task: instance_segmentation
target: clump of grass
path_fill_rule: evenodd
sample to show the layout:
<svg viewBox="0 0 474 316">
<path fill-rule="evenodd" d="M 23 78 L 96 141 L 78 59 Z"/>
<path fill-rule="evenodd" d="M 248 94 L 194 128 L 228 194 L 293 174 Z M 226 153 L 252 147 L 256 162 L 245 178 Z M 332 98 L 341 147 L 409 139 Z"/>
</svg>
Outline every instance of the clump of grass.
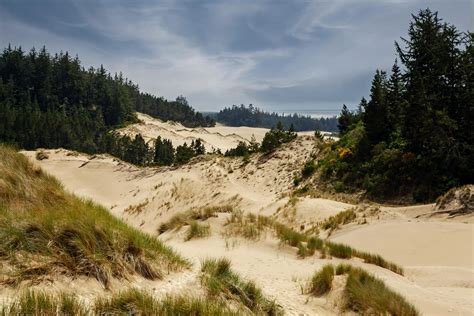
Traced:
<svg viewBox="0 0 474 316">
<path fill-rule="evenodd" d="M 36 152 L 35 157 L 38 161 L 44 160 L 49 158 L 49 156 L 45 151 L 41 150 L 40 150 Z"/>
<path fill-rule="evenodd" d="M 306 241 L 307 237 L 307 236 L 292 229 L 282 224 L 278 223 L 279 224 L 275 224 L 274 228 L 278 238 L 279 238 L 281 242 L 285 243 L 293 247 L 297 247 L 299 243 L 304 242 Z"/>
<path fill-rule="evenodd" d="M 307 248 L 309 252 L 311 255 L 314 254 L 315 250 L 322 250 L 324 246 L 324 244 L 323 240 L 317 237 L 310 237 L 307 242 Z"/>
<path fill-rule="evenodd" d="M 158 301 L 149 293 L 135 289 L 131 289 L 114 294 L 111 298 L 97 298 L 94 303 L 94 312 L 99 315 L 108 315 L 127 314 L 134 315 L 138 314 L 149 315 L 156 314 L 160 308 Z"/>
<path fill-rule="evenodd" d="M 214 301 L 205 300 L 186 296 L 168 296 L 161 300 L 157 300 L 151 293 L 135 289 L 130 289 L 116 294 L 109 298 L 97 298 L 94 304 L 94 312 L 98 315 L 179 315 L 183 316 L 188 315 L 237 315 L 237 313 L 232 311 L 226 306 Z"/>
<path fill-rule="evenodd" d="M 244 280 L 231 269 L 231 264 L 228 259 L 223 258 L 219 259 L 208 259 L 203 262 L 201 269 L 202 273 L 201 278 L 201 282 L 206 289 L 210 297 L 220 297 L 227 300 L 234 300 L 247 308 L 254 313 L 258 314 L 277 315 L 282 314 L 281 310 L 274 301 L 271 301 L 264 296 L 260 288 L 258 288 L 254 282 Z"/>
<path fill-rule="evenodd" d="M 335 269 L 335 274 L 338 275 L 342 275 L 348 273 L 352 268 L 352 266 L 348 264 L 339 264 Z"/>
<path fill-rule="evenodd" d="M 77 316 L 87 315 L 88 312 L 84 306 L 76 299 L 72 296 L 63 294 L 56 296 L 42 292 L 29 290 L 24 292 L 11 304 L 0 309 L 0 314 L 5 315 L 58 315 Z"/>
<path fill-rule="evenodd" d="M 157 239 L 135 229 L 111 215 L 106 209 L 89 201 L 85 201 L 65 192 L 57 180 L 30 164 L 26 157 L 5 146 L 0 146 L 0 241 L 0 259 L 13 268 L 4 278 L 5 283 L 15 285 L 24 280 L 39 280 L 52 273 L 65 273 L 71 275 L 83 275 L 95 278 L 107 288 L 112 277 L 125 278 L 132 274 L 139 274 L 148 279 L 160 279 L 165 270 L 176 270 L 187 267 L 189 263 Z"/>
<path fill-rule="evenodd" d="M 230 217 L 226 220 L 225 226 L 227 227 L 224 233 L 225 236 L 241 236 L 247 239 L 252 240 L 259 240 L 265 228 L 271 227 L 273 224 L 273 220 L 268 217 L 259 215 L 257 217 L 254 213 L 249 213 L 244 216 L 243 211 L 237 210 L 232 212 Z"/>
<path fill-rule="evenodd" d="M 414 306 L 407 302 L 405 298 L 390 289 L 380 280 L 359 268 L 351 268 L 349 271 L 345 291 L 345 308 L 352 310 L 358 313 L 365 314 L 394 315 L 407 315 L 411 316 L 420 315 Z"/>
<path fill-rule="evenodd" d="M 125 213 L 134 214 L 139 214 L 144 210 L 145 206 L 147 206 L 149 202 L 147 198 L 145 201 L 136 205 L 131 205 L 124 210 Z"/>
<path fill-rule="evenodd" d="M 344 225 L 349 223 L 353 221 L 357 217 L 355 212 L 354 209 L 348 209 L 350 210 L 343 211 L 335 215 L 328 218 L 320 224 L 321 228 L 325 230 L 329 230 L 329 234 L 330 234 L 334 231 L 339 228 L 340 225 Z"/>
<path fill-rule="evenodd" d="M 210 225 L 206 225 L 200 224 L 196 221 L 192 221 L 189 226 L 187 234 L 185 238 L 185 241 L 189 241 L 189 240 L 197 238 L 202 238 L 210 235 Z"/>
<path fill-rule="evenodd" d="M 89 308 L 87 308 L 73 296 L 62 293 L 58 295 L 47 294 L 43 292 L 33 291 L 27 291 L 21 294 L 19 298 L 9 305 L 6 305 L 0 308 L 0 315 L 32 315 L 37 316 L 48 315 L 75 316 L 98 315 L 176 315 L 180 316 L 195 315 L 216 315 L 234 316 L 242 314 L 232 310 L 227 306 L 214 300 L 207 300 L 186 296 L 168 296 L 158 301 L 151 293 L 136 289 L 129 289 L 114 294 L 109 298 L 102 297 L 96 298 Z"/>
<path fill-rule="evenodd" d="M 311 279 L 309 284 L 308 293 L 315 296 L 321 296 L 327 293 L 331 290 L 332 286 L 332 282 L 334 277 L 334 267 L 330 264 L 324 266 L 321 270 L 315 273 Z"/>
<path fill-rule="evenodd" d="M 158 230 L 159 234 L 161 234 L 167 231 L 181 228 L 181 227 L 192 224 L 191 222 L 199 220 L 203 221 L 216 216 L 217 213 L 231 213 L 233 210 L 233 206 L 226 204 L 222 205 L 202 208 L 198 209 L 191 209 L 185 212 L 179 213 L 175 215 L 169 220 L 166 222 L 161 224 Z"/>
<path fill-rule="evenodd" d="M 298 249 L 297 254 L 300 258 L 304 258 L 309 255 L 310 255 L 310 253 L 306 245 L 305 244 L 300 242 L 298 245 Z"/>
<path fill-rule="evenodd" d="M 368 263 L 376 265 L 392 271 L 398 274 L 403 275 L 404 272 L 402 267 L 401 267 L 394 263 L 388 261 L 383 258 L 382 256 L 356 250 L 353 250 L 353 256 L 363 259 L 365 263 Z"/>
<path fill-rule="evenodd" d="M 325 243 L 329 251 L 329 254 L 334 257 L 345 259 L 347 259 L 351 258 L 353 253 L 353 249 L 349 246 L 343 244 L 337 243 L 327 242 Z"/>
<path fill-rule="evenodd" d="M 402 296 L 388 288 L 383 282 L 365 271 L 347 264 L 340 264 L 335 268 L 331 265 L 324 266 L 320 271 L 316 272 L 309 282 L 308 293 L 315 296 L 321 296 L 329 292 L 331 288 L 334 275 L 347 275 L 347 279 L 342 300 L 344 303 L 343 308 L 347 310 L 351 310 L 359 314 L 370 315 L 404 315 L 415 316 L 419 314 L 415 307 L 409 303 Z"/>
<path fill-rule="evenodd" d="M 316 168 L 316 164 L 314 160 L 315 159 L 311 159 L 307 161 L 306 161 L 303 167 L 302 172 L 302 177 L 305 178 L 309 177 L 310 176 L 315 172 Z"/>
</svg>

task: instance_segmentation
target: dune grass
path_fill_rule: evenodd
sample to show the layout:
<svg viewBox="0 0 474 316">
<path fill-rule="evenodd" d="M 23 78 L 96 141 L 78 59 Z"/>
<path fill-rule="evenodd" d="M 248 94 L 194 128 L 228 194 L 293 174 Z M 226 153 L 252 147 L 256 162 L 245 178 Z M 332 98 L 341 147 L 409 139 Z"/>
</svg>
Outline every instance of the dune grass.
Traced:
<svg viewBox="0 0 474 316">
<path fill-rule="evenodd" d="M 311 236 L 306 233 L 299 232 L 290 227 L 278 222 L 272 218 L 265 216 L 250 214 L 244 215 L 242 211 L 233 211 L 225 224 L 228 228 L 225 233 L 226 236 L 241 236 L 248 239 L 257 240 L 266 229 L 273 230 L 277 238 L 284 244 L 298 248 L 297 255 L 301 258 L 314 255 L 316 250 L 321 252 L 322 257 L 325 257 L 327 252 L 331 256 L 343 259 L 349 259 L 355 257 L 363 259 L 365 263 L 373 264 L 390 270 L 398 274 L 403 275 L 403 268 L 396 264 L 383 259 L 381 256 L 362 251 L 357 250 L 347 245 L 333 242 L 327 240 L 323 240 L 316 236 Z M 344 223 L 344 219 L 351 218 L 350 212 L 345 215 L 340 216 L 337 222 Z"/>
<path fill-rule="evenodd" d="M 20 295 L 11 305 L 0 307 L 0 315 L 30 315 L 35 316 L 46 315 L 83 316 L 88 315 L 88 310 L 74 297 L 70 295 L 62 294 L 55 296 L 44 292 L 28 290 L 20 294 Z"/>
<path fill-rule="evenodd" d="M 329 234 L 336 230 L 341 226 L 339 225 L 344 225 L 349 223 L 356 219 L 357 216 L 354 210 L 355 209 L 348 209 L 350 210 L 343 211 L 333 216 L 331 216 L 325 220 L 320 224 L 320 227 L 324 230 L 329 230 Z"/>
<path fill-rule="evenodd" d="M 224 258 L 219 259 L 208 259 L 203 262 L 201 269 L 202 273 L 201 278 L 201 283 L 206 289 L 209 296 L 214 298 L 219 297 L 225 300 L 232 300 L 244 306 L 253 313 L 267 315 L 282 315 L 281 309 L 277 306 L 275 302 L 268 299 L 264 296 L 260 288 L 258 288 L 254 282 L 250 281 L 244 280 L 236 273 L 232 271 L 230 261 Z"/>
<path fill-rule="evenodd" d="M 315 296 L 321 296 L 327 293 L 331 290 L 332 286 L 332 282 L 334 277 L 334 267 L 331 265 L 326 265 L 319 271 L 315 273 L 310 281 L 309 286 L 307 292 Z"/>
<path fill-rule="evenodd" d="M 233 211 L 233 207 L 227 203 L 223 205 L 213 206 L 196 209 L 191 209 L 187 211 L 179 213 L 170 218 L 167 222 L 161 224 L 158 229 L 158 233 L 161 234 L 167 231 L 178 229 L 184 226 L 190 225 L 194 221 L 203 221 L 216 216 L 217 213 L 230 213 Z"/>
<path fill-rule="evenodd" d="M 48 294 L 40 291 L 27 291 L 22 293 L 13 303 L 4 306 L 0 308 L 0 315 L 5 316 L 9 315 L 56 316 L 116 315 L 170 315 L 185 316 L 189 315 L 224 316 L 235 316 L 240 314 L 224 305 L 220 302 L 199 298 L 187 296 L 168 296 L 159 300 L 148 292 L 136 289 L 130 289 L 113 294 L 111 297 L 101 297 L 97 298 L 87 307 L 73 296 L 61 293 L 57 295 Z"/>
<path fill-rule="evenodd" d="M 346 300 L 345 304 L 345 308 L 363 314 L 395 315 L 414 316 L 419 314 L 415 307 L 409 303 L 402 296 L 388 288 L 382 281 L 359 268 L 353 268 L 349 270 L 344 296 Z"/>
<path fill-rule="evenodd" d="M 415 307 L 409 303 L 402 296 L 388 288 L 382 281 L 360 268 L 353 267 L 347 264 L 340 264 L 335 268 L 330 263 L 314 274 L 310 281 L 307 293 L 316 296 L 321 296 L 328 293 L 331 289 L 334 275 L 347 275 L 347 279 L 343 294 L 343 309 L 353 311 L 359 314 L 368 315 L 401 315 L 415 316 L 419 314 Z"/>
<path fill-rule="evenodd" d="M 200 224 L 196 221 L 192 221 L 188 229 L 187 234 L 185 238 L 185 241 L 189 241 L 189 240 L 198 238 L 202 238 L 210 235 L 210 225 Z"/>
<path fill-rule="evenodd" d="M 226 229 L 223 234 L 227 237 L 234 236 L 240 236 L 246 239 L 253 240 L 259 240 L 266 227 L 271 227 L 274 221 L 268 217 L 259 215 L 260 216 L 250 213 L 244 215 L 242 211 L 238 210 L 234 210 L 229 217 L 225 223 Z"/>
<path fill-rule="evenodd" d="M 138 274 L 149 279 L 159 279 L 166 271 L 177 270 L 188 267 L 189 263 L 170 248 L 157 239 L 135 229 L 111 215 L 106 209 L 89 201 L 82 200 L 64 191 L 59 182 L 28 162 L 27 158 L 7 147 L 0 145 L 0 241 L 0 260 L 11 268 L 8 273 L 4 273 L 0 281 L 13 286 L 25 280 L 40 280 L 44 277 L 56 273 L 71 275 L 83 275 L 94 278 L 101 282 L 105 287 L 109 286 L 111 278 L 126 278 L 132 274 Z"/>
<path fill-rule="evenodd" d="M 156 299 L 151 293 L 134 289 L 130 289 L 116 294 L 109 298 L 97 298 L 94 304 L 94 313 L 97 315 L 175 315 L 179 316 L 196 315 L 216 315 L 232 316 L 238 314 L 230 309 L 224 304 L 215 301 L 187 296 L 168 296 L 160 300 Z"/>
</svg>

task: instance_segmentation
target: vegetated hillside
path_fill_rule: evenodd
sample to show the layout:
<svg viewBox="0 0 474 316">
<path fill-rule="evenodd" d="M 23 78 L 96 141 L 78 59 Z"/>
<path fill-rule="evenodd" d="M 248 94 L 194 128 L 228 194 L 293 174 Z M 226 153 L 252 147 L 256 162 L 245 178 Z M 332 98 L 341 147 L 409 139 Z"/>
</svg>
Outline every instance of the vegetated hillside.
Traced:
<svg viewBox="0 0 474 316">
<path fill-rule="evenodd" d="M 168 101 L 163 98 L 140 92 L 137 86 L 120 74 L 113 76 L 105 70 L 103 66 L 97 69 L 92 68 L 84 69 L 78 57 L 73 58 L 67 53 L 62 52 L 53 56 L 48 53 L 44 47 L 38 51 L 33 48 L 28 54 L 21 49 L 9 47 L 0 52 L 0 141 L 15 144 L 23 148 L 30 149 L 41 147 L 52 148 L 62 147 L 91 153 L 104 151 L 104 136 L 110 129 L 137 121 L 134 112 L 138 110 L 164 120 L 172 120 L 181 122 L 186 126 L 214 126 L 213 120 L 196 112 L 189 105 L 184 97 L 179 97 L 174 101 Z"/>
<path fill-rule="evenodd" d="M 338 191 L 350 191 L 354 189 L 364 189 L 373 198 L 392 198 L 406 195 L 417 201 L 433 200 L 451 187 L 474 182 L 474 134 L 471 129 L 474 118 L 474 33 L 462 33 L 452 25 L 445 23 L 434 13 L 428 9 L 419 12 L 410 23 L 407 38 L 396 44 L 399 61 L 403 65 L 402 69 L 395 63 L 389 76 L 383 71 L 377 70 L 373 80 L 369 100 L 362 99 L 359 111 L 352 113 L 344 106 L 339 121 L 341 139 L 326 149 L 326 157 L 317 163 L 328 185 Z"/>
<path fill-rule="evenodd" d="M 17 285 L 27 282 L 39 282 L 63 275 L 74 277 L 84 276 L 96 279 L 107 289 L 113 279 L 127 279 L 133 275 L 140 275 L 149 280 L 160 279 L 167 273 L 188 267 L 189 263 L 160 241 L 127 225 L 113 216 L 104 208 L 89 201 L 82 200 L 64 191 L 61 185 L 58 181 L 30 163 L 26 157 L 0 144 L 0 241 L 0 284 Z"/>
<path fill-rule="evenodd" d="M 238 106 L 234 105 L 233 106 L 222 110 L 216 115 L 216 120 L 221 123 L 231 126 L 244 126 L 257 127 L 272 128 L 276 126 L 278 122 L 282 123 L 284 128 L 288 129 L 293 126 L 294 131 L 312 131 L 316 130 L 332 132 L 337 131 L 337 117 L 323 118 L 313 118 L 309 116 L 305 116 L 296 114 L 290 115 L 284 115 L 276 113 L 272 113 L 266 112 L 252 105 L 246 106 L 242 105 Z"/>
</svg>

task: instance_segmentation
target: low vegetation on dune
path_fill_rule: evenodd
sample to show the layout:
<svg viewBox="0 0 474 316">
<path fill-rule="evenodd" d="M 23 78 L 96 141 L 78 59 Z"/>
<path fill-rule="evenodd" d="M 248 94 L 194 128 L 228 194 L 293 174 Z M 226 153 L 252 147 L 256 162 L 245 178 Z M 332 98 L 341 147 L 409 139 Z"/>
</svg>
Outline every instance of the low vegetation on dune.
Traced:
<svg viewBox="0 0 474 316">
<path fill-rule="evenodd" d="M 239 314 L 219 302 L 210 300 L 186 296 L 168 296 L 162 299 L 158 299 L 148 292 L 135 289 L 129 289 L 124 291 L 116 293 L 109 297 L 100 297 L 93 301 L 89 304 L 85 304 L 73 296 L 62 293 L 56 295 L 38 291 L 27 291 L 23 293 L 13 302 L 0 308 L 0 315 L 48 315 L 75 316 L 98 315 L 176 315 L 180 316 L 195 315 L 216 315 L 233 316 Z"/>
<path fill-rule="evenodd" d="M 195 221 L 194 221 L 190 223 L 185 240 L 186 241 L 197 238 L 202 238 L 210 235 L 210 225 L 208 224 L 201 224 Z"/>
<path fill-rule="evenodd" d="M 0 307 L 0 315 L 4 316 L 9 315 L 32 315 L 36 316 L 43 315 L 56 315 L 79 316 L 83 316 L 88 315 L 88 310 L 73 296 L 62 293 L 58 295 L 53 295 L 38 291 L 25 291 L 14 301 L 11 304 Z"/>
<path fill-rule="evenodd" d="M 93 309 L 96 315 L 177 315 L 181 316 L 192 315 L 222 315 L 229 316 L 238 314 L 230 309 L 225 305 L 212 300 L 207 300 L 199 298 L 195 298 L 190 296 L 168 296 L 161 300 L 154 298 L 152 294 L 135 289 L 130 289 L 126 291 L 118 293 L 109 298 L 100 298 L 95 301 Z"/>
<path fill-rule="evenodd" d="M 343 309 L 366 315 L 407 315 L 414 316 L 419 314 L 415 307 L 409 303 L 402 296 L 388 288 L 383 282 L 362 269 L 353 267 L 350 265 L 340 264 L 335 269 L 333 265 L 326 265 L 320 271 L 316 272 L 309 282 L 307 293 L 316 296 L 321 296 L 327 294 L 332 288 L 332 284 L 334 275 L 345 275 L 347 278 L 343 293 L 342 304 Z"/>
<path fill-rule="evenodd" d="M 252 240 L 258 240 L 265 228 L 271 225 L 273 220 L 271 218 L 264 216 L 257 216 L 251 213 L 244 215 L 242 211 L 236 210 L 231 213 L 225 224 L 226 228 L 224 235 L 225 237 L 236 236 L 241 236 L 247 239 Z"/>
<path fill-rule="evenodd" d="M 149 279 L 159 279 L 166 271 L 182 269 L 189 266 L 188 262 L 158 240 L 127 225 L 110 214 L 106 209 L 91 202 L 82 200 L 64 191 L 59 182 L 28 162 L 27 158 L 10 148 L 0 145 L 0 241 L 1 283 L 15 285 L 25 280 L 36 281 L 55 273 L 73 276 L 82 275 L 95 278 L 107 288 L 112 278 L 126 278 L 135 273 Z"/>
<path fill-rule="evenodd" d="M 320 224 L 320 227 L 325 230 L 329 230 L 329 234 L 336 230 L 341 226 L 339 225 L 344 225 L 349 223 L 355 220 L 357 216 L 354 210 L 355 209 L 348 209 L 350 210 L 343 211 L 333 216 L 331 216 L 325 220 Z"/>
<path fill-rule="evenodd" d="M 334 277 L 334 267 L 331 265 L 326 265 L 319 271 L 315 273 L 311 279 L 308 287 L 307 292 L 315 296 L 321 296 L 327 293 L 331 290 L 332 286 L 332 282 Z"/>
<path fill-rule="evenodd" d="M 158 229 L 158 233 L 161 234 L 165 233 L 167 231 L 178 229 L 184 226 L 189 225 L 196 221 L 203 221 L 208 219 L 212 217 L 216 217 L 218 213 L 228 213 L 232 212 L 233 208 L 231 205 L 224 204 L 226 205 L 205 207 L 198 209 L 191 209 L 187 211 L 177 214 L 172 217 L 167 221 L 161 224 Z"/>
<path fill-rule="evenodd" d="M 210 298 L 220 298 L 224 300 L 231 300 L 237 303 L 252 313 L 260 315 L 283 315 L 281 308 L 275 302 L 268 299 L 264 296 L 260 288 L 252 281 L 248 281 L 243 279 L 231 269 L 231 264 L 229 260 L 222 258 L 220 259 L 207 259 L 202 264 L 202 269 L 201 282 L 207 291 Z"/>
<path fill-rule="evenodd" d="M 261 215 L 257 216 L 251 213 L 244 215 L 242 211 L 234 210 L 231 214 L 226 223 L 227 228 L 223 233 L 225 237 L 234 236 L 241 236 L 247 239 L 254 240 L 258 240 L 265 230 L 272 231 L 281 242 L 290 246 L 298 248 L 297 255 L 301 258 L 314 255 L 318 250 L 323 258 L 327 254 L 333 257 L 344 259 L 349 259 L 354 257 L 363 259 L 365 263 L 373 264 L 390 270 L 398 274 L 403 275 L 403 268 L 394 263 L 387 261 L 379 255 L 357 250 L 347 245 L 328 241 L 311 234 L 297 231 L 292 228 L 269 217 Z M 328 226 L 333 227 L 346 221 L 351 220 L 354 211 L 350 210 L 340 216 L 334 217 L 328 221 Z"/>
</svg>

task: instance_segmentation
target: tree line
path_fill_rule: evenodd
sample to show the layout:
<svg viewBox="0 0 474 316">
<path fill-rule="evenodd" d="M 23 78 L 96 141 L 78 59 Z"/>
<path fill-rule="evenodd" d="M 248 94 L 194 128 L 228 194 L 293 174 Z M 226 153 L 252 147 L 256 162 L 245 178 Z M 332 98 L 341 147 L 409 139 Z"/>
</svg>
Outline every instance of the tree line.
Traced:
<svg viewBox="0 0 474 316">
<path fill-rule="evenodd" d="M 261 145 L 257 143 L 253 136 L 251 140 L 248 144 L 245 142 L 239 142 L 238 145 L 234 148 L 227 150 L 224 155 L 232 157 L 238 156 L 242 156 L 246 157 L 253 153 L 259 152 L 268 153 L 272 152 L 283 144 L 294 140 L 297 136 L 293 125 L 290 125 L 289 129 L 285 131 L 283 124 L 279 121 L 275 127 L 270 129 L 265 135 L 263 139 Z"/>
<path fill-rule="evenodd" d="M 272 128 L 280 122 L 287 130 L 292 124 L 295 131 L 304 131 L 321 130 L 331 132 L 337 131 L 337 117 L 325 118 L 313 118 L 309 116 L 305 116 L 296 114 L 290 115 L 284 115 L 273 112 L 273 113 L 266 112 L 250 104 L 248 107 L 243 104 L 239 106 L 234 105 L 231 107 L 227 107 L 220 111 L 216 116 L 217 121 L 229 126 L 246 126 L 255 127 Z"/>
<path fill-rule="evenodd" d="M 426 9 L 413 16 L 408 29 L 408 36 L 395 44 L 400 66 L 396 60 L 389 74 L 381 70 L 377 70 L 372 81 L 369 100 L 362 99 L 357 111 L 351 113 L 344 104 L 338 123 L 341 139 L 331 147 L 326 157 L 320 162 L 325 176 L 333 181 L 335 188 L 342 191 L 361 187 L 374 197 L 391 197 L 409 194 L 417 201 L 431 200 L 453 186 L 474 182 L 474 134 L 472 130 L 474 119 L 474 34 L 470 32 L 461 32 L 453 25 L 443 22 L 436 13 Z"/>
<path fill-rule="evenodd" d="M 105 144 L 109 130 L 137 121 L 134 111 L 140 111 L 163 120 L 171 120 L 180 122 L 189 127 L 200 126 L 212 126 L 216 123 L 212 119 L 194 111 L 185 98 L 181 96 L 174 101 L 168 101 L 163 98 L 140 92 L 138 86 L 120 74 L 111 75 L 102 67 L 85 69 L 77 56 L 73 58 L 68 52 L 50 55 L 44 46 L 39 52 L 34 48 L 27 53 L 21 47 L 15 48 L 8 46 L 0 55 L 0 141 L 10 143 L 26 149 L 63 147 L 88 153 L 104 152 L 108 149 Z"/>
<path fill-rule="evenodd" d="M 104 151 L 124 161 L 140 166 L 161 166 L 178 165 L 183 164 L 195 157 L 206 153 L 205 147 L 201 139 L 192 140 L 190 144 L 185 143 L 174 148 L 170 139 L 162 139 L 159 135 L 153 142 L 147 143 L 139 133 L 132 138 L 127 135 L 120 135 L 114 132 L 106 134 L 104 141 Z"/>
</svg>

